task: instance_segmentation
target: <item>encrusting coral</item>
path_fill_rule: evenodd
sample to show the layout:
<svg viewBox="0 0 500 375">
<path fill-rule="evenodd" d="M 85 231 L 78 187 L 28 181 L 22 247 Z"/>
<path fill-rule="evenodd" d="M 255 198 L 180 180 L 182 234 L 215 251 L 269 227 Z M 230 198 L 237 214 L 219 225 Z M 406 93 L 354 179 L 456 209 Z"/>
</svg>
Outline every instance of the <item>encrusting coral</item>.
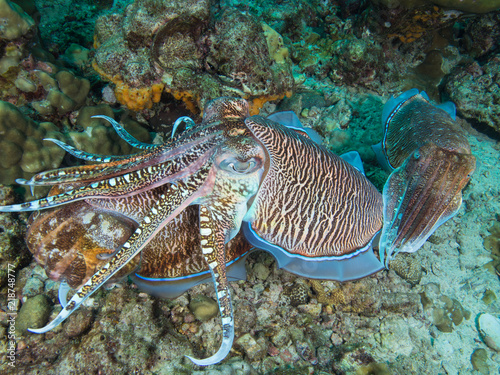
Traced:
<svg viewBox="0 0 500 375">
<path fill-rule="evenodd" d="M 16 4 L 7 0 L 0 0 L 0 50 L 2 50 L 2 55 L 0 58 L 0 74 L 3 74 L 12 68 L 17 66 L 25 54 L 25 45 L 29 40 L 35 29 L 35 21 Z"/>
<path fill-rule="evenodd" d="M 115 85 L 115 95 L 118 101 L 135 111 L 151 107 L 160 100 L 163 91 L 186 103 L 187 108 L 197 113 L 209 99 L 221 96 L 239 96 L 249 100 L 252 104 L 254 114 L 267 101 L 282 98 L 286 95 L 290 95 L 294 82 L 287 50 L 280 35 L 267 24 L 259 22 L 252 16 L 236 10 L 231 10 L 212 15 L 210 10 L 211 2 L 206 0 L 176 1 L 166 3 L 138 0 L 125 9 L 124 14 L 111 14 L 101 17 L 96 24 L 94 40 L 96 51 L 93 67 L 102 77 Z"/>
<path fill-rule="evenodd" d="M 31 102 L 32 107 L 39 113 L 43 115 L 47 115 L 55 113 L 64 114 L 80 107 L 84 102 L 89 92 L 90 87 L 90 83 L 87 79 L 76 77 L 72 72 L 61 70 L 54 75 L 41 71 L 35 73 L 38 80 L 34 80 L 36 85 L 41 84 L 46 92 L 45 98 L 39 101 L 35 101 Z"/>
<path fill-rule="evenodd" d="M 44 170 L 58 168 L 66 152 L 50 141 L 44 141 L 44 138 L 53 138 L 64 141 L 64 137 L 60 133 L 55 125 L 49 122 L 38 123 L 23 115 L 16 106 L 7 102 L 0 101 L 0 155 L 9 155 L 9 157 L 2 157 L 0 161 L 0 183 L 5 184 L 13 184 L 16 178 L 23 178 L 28 179 L 34 174 Z"/>
</svg>

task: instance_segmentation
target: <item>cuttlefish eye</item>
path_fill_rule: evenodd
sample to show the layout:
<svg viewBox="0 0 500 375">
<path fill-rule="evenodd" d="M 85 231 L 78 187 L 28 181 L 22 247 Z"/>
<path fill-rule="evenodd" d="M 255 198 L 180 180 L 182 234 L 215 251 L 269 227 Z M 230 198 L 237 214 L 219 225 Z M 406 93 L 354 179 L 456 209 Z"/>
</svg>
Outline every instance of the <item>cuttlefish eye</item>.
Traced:
<svg viewBox="0 0 500 375">
<path fill-rule="evenodd" d="M 226 171 L 233 173 L 243 174 L 247 174 L 251 173 L 260 168 L 262 163 L 260 159 L 254 157 L 247 159 L 249 160 L 241 161 L 234 157 L 228 157 L 224 159 L 219 163 L 219 168 Z"/>
</svg>

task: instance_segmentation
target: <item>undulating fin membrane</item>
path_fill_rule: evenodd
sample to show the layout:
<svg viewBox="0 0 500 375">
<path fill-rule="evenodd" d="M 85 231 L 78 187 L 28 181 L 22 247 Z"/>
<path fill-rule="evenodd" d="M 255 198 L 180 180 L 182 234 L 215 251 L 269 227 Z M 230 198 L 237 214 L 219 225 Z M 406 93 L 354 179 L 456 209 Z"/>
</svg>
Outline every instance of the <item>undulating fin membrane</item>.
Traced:
<svg viewBox="0 0 500 375">
<path fill-rule="evenodd" d="M 141 267 L 133 277 L 134 282 L 142 289 L 151 294 L 165 298 L 175 298 L 185 291 L 198 284 L 213 281 L 201 250 L 199 231 L 193 231 L 198 225 L 198 206 L 189 206 L 177 217 L 168 224 L 166 228 L 157 234 L 142 252 Z M 226 255 L 228 271 L 228 280 L 233 281 L 246 279 L 245 260 L 251 249 L 241 233 L 226 244 Z"/>
<path fill-rule="evenodd" d="M 133 281 L 140 289 L 150 294 L 158 297 L 171 299 L 179 296 L 194 286 L 205 283 L 212 284 L 212 277 L 209 270 L 206 270 L 198 273 L 181 277 L 169 278 L 148 278 L 141 276 L 138 272 L 131 276 Z M 250 251 L 245 253 L 239 258 L 229 262 L 226 265 L 228 281 L 235 281 L 246 280 L 246 268 L 245 263 Z"/>
<path fill-rule="evenodd" d="M 373 252 L 372 241 L 365 247 L 347 257 L 324 256 L 320 257 L 308 257 L 290 253 L 279 246 L 273 244 L 261 238 L 252 228 L 250 222 L 242 222 L 242 229 L 248 241 L 257 248 L 269 252 L 276 260 L 279 268 L 306 278 L 335 280 L 341 282 L 359 279 L 370 275 L 383 269 L 383 266 Z"/>
<path fill-rule="evenodd" d="M 438 227 L 457 213 L 462 201 L 462 190 L 468 182 L 475 168 L 475 157 L 469 154 L 463 154 L 443 149 L 432 143 L 427 143 L 414 153 L 400 167 L 393 171 L 385 185 L 383 193 L 384 205 L 384 223 L 380 239 L 379 249 L 381 261 L 386 264 L 399 252 L 414 252 L 420 248 L 427 239 Z"/>
<path fill-rule="evenodd" d="M 282 112 L 277 112 L 270 115 L 267 118 L 273 121 L 281 124 L 285 126 L 290 129 L 297 131 L 301 134 L 305 134 L 307 136 L 313 141 L 318 144 L 322 144 L 322 138 L 316 131 L 311 128 L 307 128 L 302 125 L 300 121 L 295 112 L 291 111 L 284 111 Z"/>
</svg>

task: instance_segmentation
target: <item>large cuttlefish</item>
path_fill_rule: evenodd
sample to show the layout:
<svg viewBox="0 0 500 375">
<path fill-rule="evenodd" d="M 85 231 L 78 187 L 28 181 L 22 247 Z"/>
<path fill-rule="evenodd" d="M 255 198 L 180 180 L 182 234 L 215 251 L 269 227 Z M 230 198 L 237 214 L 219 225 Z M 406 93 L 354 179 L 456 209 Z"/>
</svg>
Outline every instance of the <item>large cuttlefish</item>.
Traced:
<svg viewBox="0 0 500 375">
<path fill-rule="evenodd" d="M 344 281 L 361 278 L 383 269 L 383 265 L 373 252 L 372 243 L 387 219 L 385 215 L 395 198 L 415 196 L 417 200 L 430 198 L 420 193 L 419 186 L 426 185 L 425 178 L 413 188 L 393 189 L 394 182 L 388 181 L 390 195 L 384 190 L 384 198 L 366 178 L 358 155 L 350 153 L 340 158 L 318 143 L 318 135 L 303 126 L 292 112 L 277 113 L 267 118 L 249 115 L 248 103 L 243 99 L 219 98 L 207 104 L 202 121 L 161 145 L 144 144 L 136 140 L 111 118 L 101 117 L 111 122 L 121 137 L 143 151 L 129 156 L 101 156 L 87 153 L 55 140 L 64 149 L 75 156 L 98 164 L 60 169 L 37 174 L 31 180 L 18 182 L 29 185 L 54 185 L 48 197 L 29 203 L 0 207 L 0 211 L 36 211 L 31 218 L 27 239 L 30 249 L 51 278 L 61 281 L 60 300 L 63 308 L 57 317 L 44 328 L 30 330 L 36 333 L 47 332 L 62 322 L 87 298 L 110 279 L 130 274 L 139 287 L 158 295 L 172 297 L 209 278 L 213 280 L 222 320 L 222 342 L 218 352 L 206 359 L 189 358 L 199 366 L 219 363 L 230 351 L 234 337 L 234 325 L 229 280 L 244 278 L 243 260 L 253 246 L 269 251 L 286 270 L 306 277 Z M 391 231 L 404 233 L 403 240 L 385 235 L 385 249 L 392 240 L 397 247 L 410 241 L 424 230 L 420 225 L 407 236 L 406 224 L 422 220 L 418 213 Z M 437 211 L 448 210 L 439 200 L 427 203 Z M 78 289 L 67 303 L 65 296 L 69 287 Z M 437 189 L 434 177 L 427 180 L 428 189 Z M 412 205 L 398 205 L 405 212 Z M 393 146 L 386 142 L 385 149 L 390 152 Z M 444 173 L 442 179 L 451 179 Z M 415 157 L 410 151 L 407 158 Z"/>
</svg>

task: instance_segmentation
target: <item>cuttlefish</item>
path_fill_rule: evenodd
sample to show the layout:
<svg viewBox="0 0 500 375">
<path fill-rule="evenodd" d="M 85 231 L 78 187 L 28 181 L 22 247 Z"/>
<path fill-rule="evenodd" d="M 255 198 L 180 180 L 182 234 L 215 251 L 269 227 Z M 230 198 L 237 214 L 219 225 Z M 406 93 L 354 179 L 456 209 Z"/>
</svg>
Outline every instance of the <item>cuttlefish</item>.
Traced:
<svg viewBox="0 0 500 375">
<path fill-rule="evenodd" d="M 432 233 L 442 224 L 457 214 L 462 202 L 462 190 L 466 185 L 475 169 L 476 158 L 471 154 L 471 149 L 464 132 L 455 120 L 455 106 L 450 101 L 437 106 L 432 104 L 425 92 L 419 93 L 418 89 L 412 89 L 395 98 L 391 98 L 385 105 L 382 114 L 382 121 L 384 128 L 384 136 L 382 142 L 373 147 L 379 161 L 387 170 L 392 171 L 383 189 L 384 212 L 384 222 L 379 243 L 379 252 L 381 261 L 387 263 L 399 252 L 416 252 Z"/>
<path fill-rule="evenodd" d="M 245 278 L 242 262 L 253 246 L 270 252 L 284 269 L 305 277 L 346 281 L 367 276 L 384 268 L 372 246 L 381 230 L 386 243 L 391 240 L 383 224 L 403 233 L 403 242 L 393 238 L 396 247 L 421 234 L 425 227 L 417 225 L 411 233 L 406 227 L 407 220 L 396 222 L 386 217 L 394 199 L 418 201 L 427 197 L 421 190 L 442 188 L 434 183 L 421 189 L 418 180 L 412 189 L 395 189 L 394 185 L 409 179 L 416 152 L 409 151 L 407 158 L 392 174 L 382 196 L 365 176 L 357 152 L 338 157 L 321 144 L 317 134 L 301 125 L 297 117 L 291 112 L 278 113 L 268 117 L 250 116 L 247 101 L 237 98 L 218 98 L 206 105 L 201 124 L 189 123 L 189 128 L 160 145 L 145 144 L 136 140 L 111 118 L 100 116 L 112 124 L 120 136 L 141 151 L 133 155 L 115 156 L 90 154 L 55 140 L 66 151 L 93 164 L 38 173 L 30 181 L 17 181 L 30 186 L 54 185 L 48 198 L 22 204 L 0 207 L 0 211 L 34 211 L 27 238 L 28 245 L 51 278 L 61 281 L 60 298 L 63 308 L 57 317 L 45 327 L 30 331 L 43 334 L 61 323 L 87 298 L 106 282 L 130 274 L 139 287 L 158 295 L 173 297 L 210 277 L 214 285 L 222 322 L 222 342 L 217 352 L 206 359 L 189 358 L 199 366 L 219 363 L 230 351 L 234 337 L 234 325 L 229 280 Z M 386 139 L 383 147 L 389 154 L 396 146 Z M 428 160 L 424 143 L 417 148 L 424 156 L 415 160 Z M 425 205 L 442 209 L 441 201 L 431 200 Z M 68 302 L 66 296 L 69 286 L 78 289 Z M 394 111 L 391 120 L 396 119 L 401 107 Z M 411 204 L 396 204 L 405 210 Z"/>
</svg>

